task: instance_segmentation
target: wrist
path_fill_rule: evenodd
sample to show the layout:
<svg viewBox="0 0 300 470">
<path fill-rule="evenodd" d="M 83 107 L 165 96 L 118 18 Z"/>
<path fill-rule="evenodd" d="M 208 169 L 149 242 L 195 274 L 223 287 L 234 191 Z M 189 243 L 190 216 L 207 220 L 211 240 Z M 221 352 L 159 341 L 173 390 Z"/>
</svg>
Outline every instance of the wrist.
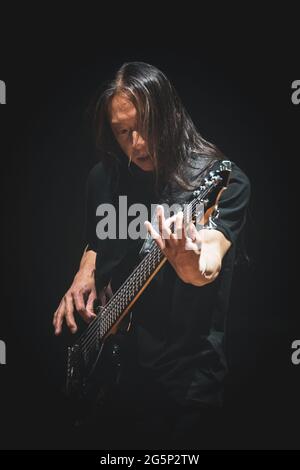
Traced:
<svg viewBox="0 0 300 470">
<path fill-rule="evenodd" d="M 88 276 L 94 276 L 95 268 L 95 264 L 91 263 L 84 263 L 80 268 L 78 272 L 83 275 Z"/>
<path fill-rule="evenodd" d="M 96 262 L 96 254 L 97 253 L 92 250 L 90 250 L 85 252 L 83 256 L 80 264 L 79 271 L 88 274 L 94 274 Z"/>
</svg>

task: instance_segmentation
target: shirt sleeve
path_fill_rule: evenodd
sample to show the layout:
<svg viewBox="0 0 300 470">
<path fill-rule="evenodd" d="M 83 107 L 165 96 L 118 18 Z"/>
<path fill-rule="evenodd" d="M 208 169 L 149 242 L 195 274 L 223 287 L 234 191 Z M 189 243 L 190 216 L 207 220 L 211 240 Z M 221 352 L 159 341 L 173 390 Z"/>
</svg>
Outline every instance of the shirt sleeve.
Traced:
<svg viewBox="0 0 300 470">
<path fill-rule="evenodd" d="M 226 238 L 233 244 L 236 242 L 243 227 L 246 221 L 247 208 L 250 197 L 250 181 L 246 175 L 238 166 L 233 163 L 232 165 L 232 169 L 228 185 L 221 195 L 218 206 L 219 212 L 219 217 L 213 221 L 216 223 L 216 229 L 223 233 Z"/>
</svg>

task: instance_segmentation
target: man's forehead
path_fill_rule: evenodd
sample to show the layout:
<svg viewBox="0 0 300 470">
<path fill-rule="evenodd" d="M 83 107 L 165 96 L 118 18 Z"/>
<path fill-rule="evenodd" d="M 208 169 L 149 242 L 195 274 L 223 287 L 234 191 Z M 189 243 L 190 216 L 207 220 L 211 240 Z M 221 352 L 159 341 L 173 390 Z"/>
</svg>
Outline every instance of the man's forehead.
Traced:
<svg viewBox="0 0 300 470">
<path fill-rule="evenodd" d="M 114 125 L 122 124 L 126 121 L 130 121 L 135 119 L 137 114 L 136 109 L 132 103 L 125 97 L 117 95 L 111 100 L 110 107 L 109 112 L 110 110 L 110 115 L 111 123 Z"/>
</svg>

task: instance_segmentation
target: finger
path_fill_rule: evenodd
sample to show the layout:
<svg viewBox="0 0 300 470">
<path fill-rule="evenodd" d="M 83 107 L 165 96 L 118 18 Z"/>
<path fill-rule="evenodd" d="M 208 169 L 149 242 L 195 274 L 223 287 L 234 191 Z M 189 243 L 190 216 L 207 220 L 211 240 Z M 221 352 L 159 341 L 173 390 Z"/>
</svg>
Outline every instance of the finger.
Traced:
<svg viewBox="0 0 300 470">
<path fill-rule="evenodd" d="M 92 316 L 87 310 L 84 299 L 84 295 L 83 291 L 79 291 L 77 292 L 73 292 L 72 294 L 76 310 L 84 320 L 84 321 L 88 322 L 91 320 Z"/>
<path fill-rule="evenodd" d="M 189 236 L 193 242 L 197 240 L 198 238 L 198 232 L 193 222 L 191 222 L 189 226 Z"/>
<path fill-rule="evenodd" d="M 96 290 L 92 290 L 89 295 L 87 301 L 86 309 L 89 314 L 94 317 L 96 316 L 95 312 L 94 311 L 94 303 L 97 298 Z"/>
<path fill-rule="evenodd" d="M 176 215 L 175 226 L 175 234 L 177 239 L 179 240 L 183 240 L 184 236 L 185 238 L 183 227 L 183 212 L 181 211 Z"/>
<path fill-rule="evenodd" d="M 55 335 L 57 335 L 61 334 L 62 330 L 63 318 L 64 320 L 65 314 L 65 302 L 64 298 L 63 298 L 58 309 L 57 310 L 55 314 L 55 318 L 53 322 L 55 330 Z"/>
<path fill-rule="evenodd" d="M 190 222 L 188 229 L 188 234 L 186 237 L 186 249 L 195 251 L 195 253 L 199 255 L 201 250 L 201 241 L 200 234 L 197 230 L 193 222 Z"/>
<path fill-rule="evenodd" d="M 77 291 L 72 291 L 72 295 L 76 310 L 81 315 L 85 313 L 86 309 L 83 293 L 82 291 L 76 290 Z"/>
<path fill-rule="evenodd" d="M 170 239 L 171 231 L 169 227 L 167 226 L 164 214 L 164 210 L 163 206 L 159 205 L 157 208 L 156 212 L 158 223 L 159 231 L 162 238 L 162 239 L 166 240 Z"/>
<path fill-rule="evenodd" d="M 64 315 L 65 314 L 61 314 L 57 316 L 57 319 L 55 325 L 55 330 L 54 332 L 56 336 L 57 334 L 57 336 L 61 334 L 62 330 L 62 326 Z"/>
<path fill-rule="evenodd" d="M 147 230 L 158 245 L 161 250 L 164 250 L 165 246 L 165 244 L 161 237 L 153 227 L 151 223 L 149 221 L 145 221 L 145 223 L 144 224 Z"/>
<path fill-rule="evenodd" d="M 166 225 L 169 229 L 170 227 L 170 229 L 172 233 L 171 227 L 174 222 L 175 224 L 176 218 L 176 214 L 174 214 L 174 215 L 165 220 Z"/>
<path fill-rule="evenodd" d="M 77 331 L 77 326 L 74 317 L 74 307 L 73 300 L 71 295 L 67 295 L 66 297 L 65 295 L 65 316 L 67 325 L 71 332 L 74 333 Z"/>
<path fill-rule="evenodd" d="M 64 301 L 62 301 L 59 307 L 55 313 L 53 321 L 54 331 L 55 329 L 55 335 L 59 335 L 61 333 L 63 320 L 64 316 Z"/>
<path fill-rule="evenodd" d="M 153 226 L 150 221 L 145 221 L 144 224 L 148 232 L 149 232 L 153 239 L 159 239 L 161 238 L 159 233 L 157 232 Z"/>
<path fill-rule="evenodd" d="M 54 311 L 53 317 L 52 324 L 54 327 L 55 329 L 57 318 L 57 317 L 61 303 L 60 302 L 59 306 L 55 312 Z"/>
</svg>

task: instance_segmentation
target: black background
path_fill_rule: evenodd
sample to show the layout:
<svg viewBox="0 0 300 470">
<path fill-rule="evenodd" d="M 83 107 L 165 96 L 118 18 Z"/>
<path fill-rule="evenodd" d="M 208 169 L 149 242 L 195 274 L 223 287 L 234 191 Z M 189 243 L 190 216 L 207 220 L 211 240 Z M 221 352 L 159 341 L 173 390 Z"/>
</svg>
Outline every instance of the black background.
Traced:
<svg viewBox="0 0 300 470">
<path fill-rule="evenodd" d="M 271 40 L 268 35 L 258 38 L 254 31 L 244 40 L 237 36 L 228 44 L 222 34 L 197 36 L 187 44 L 173 44 L 169 37 L 156 46 L 143 46 L 140 41 L 119 39 L 118 46 L 113 46 L 111 37 L 87 39 L 81 30 L 71 39 L 67 32 L 60 41 L 55 37 L 55 27 L 47 40 L 36 34 L 30 35 L 28 29 L 4 36 L 0 76 L 7 84 L 7 105 L 0 107 L 1 197 L 1 297 L 0 338 L 7 343 L 7 365 L 0 368 L 0 400 L 1 414 L 0 449 L 72 448 L 71 438 L 64 427 L 64 405 L 60 393 L 65 371 L 65 342 L 52 336 L 52 316 L 62 296 L 71 283 L 84 247 L 83 232 L 85 179 L 95 160 L 93 143 L 85 112 L 98 85 L 110 77 L 124 61 L 138 60 L 148 62 L 162 69 L 173 83 L 202 135 L 217 144 L 228 158 L 236 162 L 248 175 L 253 186 L 248 226 L 248 246 L 251 262 L 249 268 L 241 266 L 236 272 L 233 284 L 229 338 L 232 373 L 229 380 L 225 448 L 294 448 L 298 445 L 296 432 L 299 413 L 296 384 L 300 369 L 291 365 L 291 341 L 300 338 L 300 330 L 295 321 L 294 330 L 289 330 L 298 310 L 290 298 L 290 271 L 296 263 L 297 251 L 293 235 L 297 217 L 297 200 L 292 194 L 298 185 L 297 162 L 299 151 L 296 142 L 299 131 L 300 108 L 291 103 L 291 82 L 299 77 L 293 39 L 285 44 Z"/>
</svg>

